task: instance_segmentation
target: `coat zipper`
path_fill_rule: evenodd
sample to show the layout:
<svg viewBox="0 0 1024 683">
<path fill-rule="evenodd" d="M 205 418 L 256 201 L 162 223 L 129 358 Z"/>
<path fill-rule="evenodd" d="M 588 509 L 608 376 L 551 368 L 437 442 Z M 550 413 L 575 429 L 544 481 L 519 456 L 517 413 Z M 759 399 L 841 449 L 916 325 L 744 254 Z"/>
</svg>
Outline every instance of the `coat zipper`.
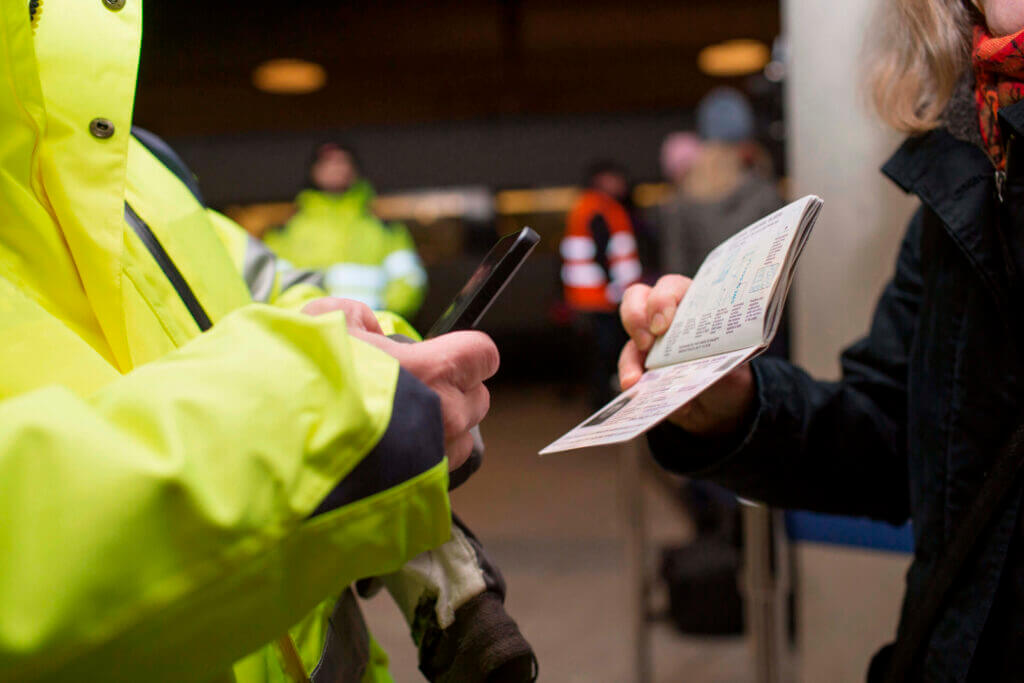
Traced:
<svg viewBox="0 0 1024 683">
<path fill-rule="evenodd" d="M 1011 134 L 1005 149 L 1005 159 L 1004 170 L 995 170 L 995 181 L 998 199 L 1002 204 L 1004 201 L 1004 190 L 1010 166 L 1011 151 L 1015 140 L 1016 134 Z"/>
<path fill-rule="evenodd" d="M 192 290 L 159 241 L 148 225 L 138 215 L 129 204 L 125 201 L 125 219 L 149 251 L 201 330 L 205 332 L 213 326 L 210 319 Z"/>
</svg>

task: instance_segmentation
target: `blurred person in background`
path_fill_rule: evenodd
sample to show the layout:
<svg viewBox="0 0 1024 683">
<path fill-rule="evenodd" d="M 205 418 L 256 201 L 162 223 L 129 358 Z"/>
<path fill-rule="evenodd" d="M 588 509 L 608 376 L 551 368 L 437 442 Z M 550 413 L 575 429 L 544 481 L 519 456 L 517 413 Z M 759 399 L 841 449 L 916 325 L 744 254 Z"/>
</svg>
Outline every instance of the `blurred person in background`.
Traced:
<svg viewBox="0 0 1024 683">
<path fill-rule="evenodd" d="M 754 141 L 754 114 L 746 97 L 734 88 L 720 87 L 711 91 L 698 105 L 697 118 L 699 140 L 674 134 L 663 142 L 662 155 L 666 176 L 676 187 L 676 193 L 660 208 L 658 219 L 660 228 L 661 266 L 663 272 L 693 275 L 709 252 L 728 237 L 765 215 L 781 207 L 782 203 L 772 179 L 764 174 L 757 163 L 757 147 Z"/>
<path fill-rule="evenodd" d="M 352 148 L 328 141 L 316 147 L 309 172 L 310 188 L 303 190 L 296 198 L 297 212 L 283 227 L 269 231 L 263 238 L 270 249 L 296 267 L 320 270 L 324 273 L 324 286 L 331 295 L 360 301 L 374 309 L 392 311 L 410 320 L 422 304 L 427 283 L 426 274 L 409 230 L 399 222 L 385 223 L 374 215 L 372 205 L 375 194 L 371 183 L 362 177 L 358 158 Z"/>
<path fill-rule="evenodd" d="M 383 333 L 416 334 L 403 320 L 353 301 L 329 297 L 300 277 L 280 278 L 273 255 L 235 224 L 205 206 L 194 176 L 164 141 L 131 125 L 137 65 L 141 32 L 141 1 L 116 7 L 62 0 L 42 3 L 0 0 L 0 72 L 10 88 L 0 98 L 0 343 L 0 547 L 0 680 L 88 680 L 387 681 L 387 658 L 366 631 L 349 584 L 379 574 L 406 614 L 415 613 L 423 672 L 432 678 L 507 664 L 531 677 L 532 656 L 509 620 L 500 620 L 502 639 L 476 637 L 471 625 L 483 623 L 492 636 L 505 587 L 470 534 L 451 518 L 448 470 L 465 461 L 474 446 L 470 430 L 488 411 L 486 379 L 498 368 L 498 351 L 481 332 L 458 333 L 420 344 L 398 344 Z M 478 651 L 453 646 L 466 640 L 481 646 Z M 92 87 L 93 75 L 102 74 L 106 88 Z"/>
<path fill-rule="evenodd" d="M 745 496 L 777 506 L 870 517 L 898 524 L 912 519 L 915 545 L 895 644 L 882 649 L 870 664 L 869 681 L 986 682 L 1024 679 L 1024 451 L 1024 325 L 1020 311 L 1024 279 L 1024 165 L 1014 162 L 1024 155 L 1024 7 L 1020 0 L 896 0 L 881 5 L 871 32 L 872 52 L 867 73 L 877 109 L 888 124 L 911 135 L 882 169 L 898 186 L 920 198 L 896 260 L 894 275 L 880 296 L 868 334 L 842 354 L 842 379 L 822 382 L 779 358 L 761 357 L 736 369 L 650 433 L 649 442 L 657 460 L 672 471 L 713 479 Z M 688 278 L 668 274 L 653 289 L 638 285 L 627 291 L 620 314 L 633 339 L 623 350 L 619 371 L 627 388 L 640 378 L 643 358 L 690 287 Z"/>
<path fill-rule="evenodd" d="M 672 132 L 664 138 L 660 150 L 660 165 L 664 179 L 669 181 L 677 191 L 681 191 L 686 177 L 694 167 L 702 149 L 702 143 L 697 133 L 689 131 Z"/>
<path fill-rule="evenodd" d="M 594 407 L 600 407 L 615 395 L 614 382 L 618 352 L 627 338 L 615 311 L 626 288 L 641 278 L 642 268 L 638 257 L 633 222 L 626 207 L 629 190 L 628 178 L 624 168 L 613 161 L 599 161 L 589 167 L 585 176 L 585 188 L 568 214 L 566 231 L 560 246 L 562 261 L 561 275 L 566 303 L 574 313 L 583 336 L 587 340 L 589 396 Z"/>
</svg>

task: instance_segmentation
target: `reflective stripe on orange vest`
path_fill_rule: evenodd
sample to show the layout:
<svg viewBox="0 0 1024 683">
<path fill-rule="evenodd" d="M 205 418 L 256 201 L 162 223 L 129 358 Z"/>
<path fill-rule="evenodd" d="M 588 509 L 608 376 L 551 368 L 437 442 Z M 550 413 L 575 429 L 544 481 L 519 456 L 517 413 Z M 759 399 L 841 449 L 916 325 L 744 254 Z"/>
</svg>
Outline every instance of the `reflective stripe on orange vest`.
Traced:
<svg viewBox="0 0 1024 683">
<path fill-rule="evenodd" d="M 613 198 L 595 190 L 588 190 L 582 194 L 568 216 L 566 233 L 559 248 L 564 262 L 561 273 L 566 301 L 574 309 L 588 311 L 614 311 L 626 287 L 640 279 L 642 269 L 639 261 L 631 219 L 625 209 Z M 602 254 L 598 254 L 598 247 L 591 230 L 592 219 L 599 214 L 609 228 L 608 242 Z"/>
</svg>

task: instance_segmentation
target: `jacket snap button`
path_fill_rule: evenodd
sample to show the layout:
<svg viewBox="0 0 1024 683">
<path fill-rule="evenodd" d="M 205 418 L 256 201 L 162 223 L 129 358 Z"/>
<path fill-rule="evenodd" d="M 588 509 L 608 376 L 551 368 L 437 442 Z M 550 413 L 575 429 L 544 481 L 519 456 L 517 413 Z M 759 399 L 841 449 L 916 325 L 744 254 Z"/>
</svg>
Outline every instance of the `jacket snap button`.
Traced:
<svg viewBox="0 0 1024 683">
<path fill-rule="evenodd" d="M 101 0 L 106 8 L 112 11 L 118 11 L 122 9 L 126 4 L 126 0 Z"/>
<path fill-rule="evenodd" d="M 103 118 L 95 118 L 90 122 L 89 127 L 90 131 L 93 136 L 100 139 L 105 139 L 109 138 L 114 134 L 115 130 L 114 124 L 109 119 Z"/>
</svg>

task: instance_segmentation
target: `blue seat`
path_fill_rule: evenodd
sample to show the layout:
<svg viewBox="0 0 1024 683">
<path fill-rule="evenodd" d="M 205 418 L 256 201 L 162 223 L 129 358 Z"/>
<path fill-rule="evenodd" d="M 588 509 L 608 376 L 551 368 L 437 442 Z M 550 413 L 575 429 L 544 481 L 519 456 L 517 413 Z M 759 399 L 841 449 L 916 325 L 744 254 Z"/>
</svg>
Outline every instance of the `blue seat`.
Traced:
<svg viewBox="0 0 1024 683">
<path fill-rule="evenodd" d="M 911 553 L 914 545 L 910 522 L 898 527 L 885 523 L 865 519 L 798 511 L 787 511 L 784 516 L 788 536 L 795 541 L 815 542 L 892 552 Z"/>
</svg>

